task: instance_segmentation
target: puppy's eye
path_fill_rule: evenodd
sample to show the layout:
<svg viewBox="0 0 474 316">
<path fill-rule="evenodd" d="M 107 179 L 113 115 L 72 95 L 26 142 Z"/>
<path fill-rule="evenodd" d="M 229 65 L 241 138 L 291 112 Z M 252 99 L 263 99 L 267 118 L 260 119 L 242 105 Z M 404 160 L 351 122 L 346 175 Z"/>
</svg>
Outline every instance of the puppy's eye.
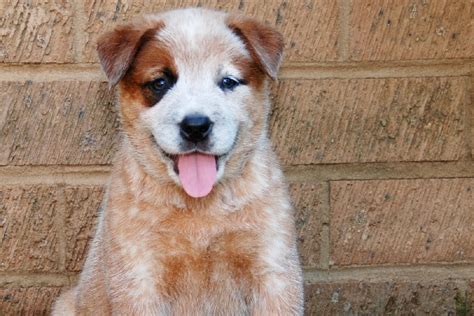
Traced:
<svg viewBox="0 0 474 316">
<path fill-rule="evenodd" d="M 147 106 L 152 106 L 158 103 L 177 82 L 177 76 L 173 74 L 170 70 L 165 69 L 161 75 L 153 80 L 147 82 L 142 85 L 143 94 L 147 101 Z"/>
<path fill-rule="evenodd" d="M 171 87 L 171 83 L 169 79 L 165 77 L 160 77 L 151 82 L 150 82 L 149 86 L 152 91 L 159 94 L 163 94 L 165 92 Z"/>
<path fill-rule="evenodd" d="M 236 87 L 242 83 L 240 80 L 230 77 L 225 77 L 220 81 L 219 86 L 223 91 L 231 91 L 235 89 Z"/>
</svg>

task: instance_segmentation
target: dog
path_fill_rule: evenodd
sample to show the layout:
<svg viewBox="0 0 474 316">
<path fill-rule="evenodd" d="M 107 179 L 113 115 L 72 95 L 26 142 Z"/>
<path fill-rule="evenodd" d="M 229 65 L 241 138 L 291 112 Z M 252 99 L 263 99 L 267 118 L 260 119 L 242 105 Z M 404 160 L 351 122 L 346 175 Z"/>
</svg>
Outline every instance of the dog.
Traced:
<svg viewBox="0 0 474 316">
<path fill-rule="evenodd" d="M 269 140 L 267 129 L 270 105 L 269 84 L 277 75 L 282 58 L 283 38 L 278 31 L 253 19 L 238 15 L 198 8 L 189 8 L 148 15 L 130 24 L 120 26 L 98 38 L 98 53 L 101 64 L 111 86 L 118 86 L 119 111 L 122 125 L 122 138 L 101 209 L 95 234 L 77 285 L 60 296 L 53 307 L 54 315 L 303 315 L 303 277 L 297 249 L 293 211 L 282 172 Z"/>
</svg>

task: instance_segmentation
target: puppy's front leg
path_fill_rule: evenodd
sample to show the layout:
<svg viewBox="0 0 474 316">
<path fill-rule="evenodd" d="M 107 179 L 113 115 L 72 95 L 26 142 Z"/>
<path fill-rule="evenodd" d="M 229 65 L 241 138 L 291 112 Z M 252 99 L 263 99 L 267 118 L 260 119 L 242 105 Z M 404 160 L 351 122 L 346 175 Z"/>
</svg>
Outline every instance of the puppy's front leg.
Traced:
<svg viewBox="0 0 474 316">
<path fill-rule="evenodd" d="M 291 315 L 303 315 L 303 290 L 301 281 L 302 277 L 300 271 L 290 271 L 290 273 L 285 275 L 279 274 L 273 274 L 267 275 L 263 284 L 257 289 L 256 300 L 251 309 L 251 315 L 257 316 L 276 315 L 280 315 L 284 316 Z"/>
</svg>

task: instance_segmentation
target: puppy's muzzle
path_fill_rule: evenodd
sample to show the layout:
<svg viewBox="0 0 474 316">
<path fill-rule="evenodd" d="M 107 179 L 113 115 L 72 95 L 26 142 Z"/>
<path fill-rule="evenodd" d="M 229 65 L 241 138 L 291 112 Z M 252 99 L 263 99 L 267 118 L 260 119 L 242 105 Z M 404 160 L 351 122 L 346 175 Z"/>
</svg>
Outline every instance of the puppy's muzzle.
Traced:
<svg viewBox="0 0 474 316">
<path fill-rule="evenodd" d="M 212 131 L 213 123 L 208 116 L 206 116 L 199 114 L 195 114 L 191 115 L 187 115 L 180 124 L 180 134 L 182 138 L 186 140 L 194 143 L 198 143 L 203 141 L 207 139 Z"/>
</svg>

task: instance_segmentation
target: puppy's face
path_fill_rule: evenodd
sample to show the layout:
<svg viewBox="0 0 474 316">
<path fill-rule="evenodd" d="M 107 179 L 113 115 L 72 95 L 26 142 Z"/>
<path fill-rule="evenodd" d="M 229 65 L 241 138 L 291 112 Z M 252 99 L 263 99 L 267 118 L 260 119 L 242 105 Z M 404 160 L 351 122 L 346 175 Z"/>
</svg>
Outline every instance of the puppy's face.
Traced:
<svg viewBox="0 0 474 316">
<path fill-rule="evenodd" d="M 99 42 L 99 55 L 104 69 L 112 84 L 119 82 L 122 120 L 125 132 L 139 159 L 149 172 L 160 178 L 165 174 L 184 188 L 190 196 L 199 197 L 206 196 L 221 177 L 234 176 L 253 150 L 256 143 L 264 131 L 268 106 L 266 98 L 266 76 L 275 77 L 280 63 L 282 46 L 282 40 L 279 33 L 252 20 L 200 9 L 188 9 L 169 12 L 158 16 L 150 16 L 138 24 L 121 27 L 103 36 Z M 233 165 L 235 170 L 225 172 L 227 165 Z"/>
</svg>

